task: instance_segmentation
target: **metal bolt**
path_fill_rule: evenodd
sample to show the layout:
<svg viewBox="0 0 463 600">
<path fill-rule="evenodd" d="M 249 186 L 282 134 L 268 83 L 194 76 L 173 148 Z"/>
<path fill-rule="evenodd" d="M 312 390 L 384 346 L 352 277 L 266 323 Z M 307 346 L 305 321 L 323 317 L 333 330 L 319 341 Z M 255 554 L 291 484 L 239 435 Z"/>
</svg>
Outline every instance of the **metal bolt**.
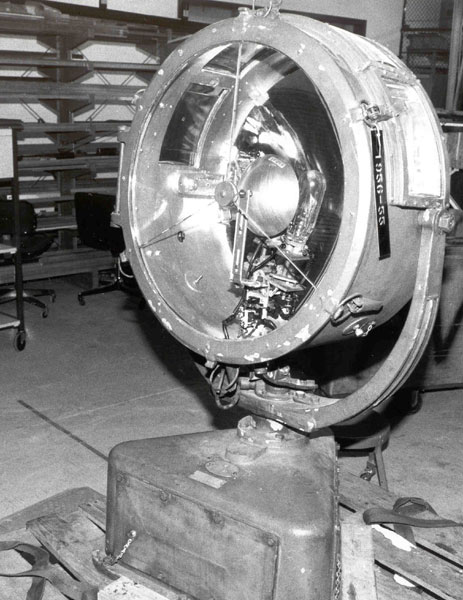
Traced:
<svg viewBox="0 0 463 600">
<path fill-rule="evenodd" d="M 163 491 L 161 491 L 159 495 L 161 502 L 165 502 L 164 503 L 168 502 L 169 498 L 169 494 L 167 492 Z"/>
<path fill-rule="evenodd" d="M 444 211 L 439 217 L 438 222 L 438 226 L 442 232 L 447 233 L 452 232 L 456 224 L 456 219 L 454 213 L 449 211 Z"/>
<path fill-rule="evenodd" d="M 185 233 L 182 231 L 180 231 L 177 233 L 177 237 L 178 241 L 182 243 L 184 241 L 185 237 Z"/>
</svg>

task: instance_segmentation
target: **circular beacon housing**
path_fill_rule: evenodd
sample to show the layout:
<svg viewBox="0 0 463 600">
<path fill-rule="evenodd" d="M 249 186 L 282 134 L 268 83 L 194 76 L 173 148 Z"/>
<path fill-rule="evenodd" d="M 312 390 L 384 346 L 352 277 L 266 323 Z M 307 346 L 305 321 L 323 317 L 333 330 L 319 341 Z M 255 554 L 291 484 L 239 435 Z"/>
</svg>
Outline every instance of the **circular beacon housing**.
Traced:
<svg viewBox="0 0 463 600">
<path fill-rule="evenodd" d="M 123 132 L 118 206 L 130 263 L 151 309 L 176 338 L 212 366 L 224 365 L 251 376 L 242 387 L 242 397 L 254 395 L 253 378 L 281 367 L 282 358 L 299 350 L 364 338 L 395 315 L 413 298 L 413 308 L 391 359 L 396 367 L 386 375 L 384 369 L 360 402 L 343 399 L 344 410 L 332 412 L 333 400 L 322 393 L 307 410 L 326 408 L 327 419 L 308 415 L 316 426 L 343 419 L 389 393 L 415 362 L 433 322 L 445 239 L 438 227 L 448 200 L 447 158 L 437 117 L 418 80 L 391 52 L 373 42 L 306 17 L 240 9 L 239 17 L 213 24 L 190 37 L 168 57 L 140 99 L 130 132 Z"/>
</svg>

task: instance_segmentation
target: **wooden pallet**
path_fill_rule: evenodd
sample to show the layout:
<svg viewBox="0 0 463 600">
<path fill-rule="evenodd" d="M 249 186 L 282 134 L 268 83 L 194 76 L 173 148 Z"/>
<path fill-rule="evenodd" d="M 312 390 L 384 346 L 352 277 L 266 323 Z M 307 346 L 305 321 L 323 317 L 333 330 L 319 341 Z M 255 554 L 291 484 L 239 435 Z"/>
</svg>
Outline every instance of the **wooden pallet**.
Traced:
<svg viewBox="0 0 463 600">
<path fill-rule="evenodd" d="M 463 596 L 463 528 L 433 529 L 414 528 L 416 547 L 406 550 L 400 549 L 382 533 L 374 528 L 372 532 L 378 594 L 378 600 L 417 600 L 416 590 L 397 584 L 393 576 L 396 574 L 415 584 L 420 591 L 422 600 L 461 600 Z M 351 512 L 360 513 L 369 508 L 377 507 L 392 508 L 397 496 L 350 473 L 346 469 L 341 469 L 340 478 L 340 509 L 341 519 L 345 519 Z"/>
<path fill-rule="evenodd" d="M 376 506 L 391 508 L 396 496 L 341 469 L 340 478 L 340 508 L 344 556 L 342 600 L 425 600 L 460 600 L 463 596 L 463 529 L 415 529 L 416 547 L 400 548 L 387 537 L 391 534 L 361 524 L 361 514 L 365 509 Z M 146 589 L 146 595 L 133 596 L 124 594 L 124 598 L 150 598 L 176 600 L 183 598 L 162 584 L 118 565 L 111 567 L 112 577 L 96 569 L 92 557 L 103 552 L 105 523 L 105 497 L 89 488 L 77 488 L 55 496 L 0 521 L 0 539 L 25 539 L 30 540 L 31 533 L 61 564 L 64 578 L 68 571 L 78 580 L 107 590 L 115 576 L 124 576 L 141 584 L 136 590 Z M 414 584 L 415 588 L 404 587 L 393 578 L 398 575 Z M 120 597 L 101 594 L 101 598 Z"/>
</svg>

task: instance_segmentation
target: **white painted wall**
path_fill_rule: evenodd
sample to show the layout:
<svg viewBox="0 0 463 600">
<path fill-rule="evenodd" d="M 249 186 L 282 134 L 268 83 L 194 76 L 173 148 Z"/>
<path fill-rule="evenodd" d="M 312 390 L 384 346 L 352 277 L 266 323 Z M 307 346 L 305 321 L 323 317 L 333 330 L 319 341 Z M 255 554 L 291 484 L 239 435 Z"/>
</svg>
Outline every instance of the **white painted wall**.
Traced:
<svg viewBox="0 0 463 600">
<path fill-rule="evenodd" d="M 281 10 L 291 10 L 360 19 L 367 20 L 367 36 L 385 45 L 397 54 L 399 50 L 404 0 L 283 0 Z M 227 2 L 235 2 L 238 6 L 251 3 L 238 0 L 227 0 Z M 258 1 L 257 5 L 266 4 Z"/>
<path fill-rule="evenodd" d="M 367 36 L 385 45 L 394 52 L 398 54 L 400 41 L 400 33 L 404 0 L 283 0 L 282 10 L 293 10 L 362 19 L 367 20 Z M 107 5 L 109 9 L 173 18 L 177 18 L 177 0 L 107 0 Z M 75 4 L 94 6 L 96 0 L 63 0 Z M 225 0 L 239 5 L 251 5 L 251 0 Z M 259 6 L 266 4 L 261 0 L 255 3 Z M 216 0 L 219 4 L 221 0 Z"/>
</svg>

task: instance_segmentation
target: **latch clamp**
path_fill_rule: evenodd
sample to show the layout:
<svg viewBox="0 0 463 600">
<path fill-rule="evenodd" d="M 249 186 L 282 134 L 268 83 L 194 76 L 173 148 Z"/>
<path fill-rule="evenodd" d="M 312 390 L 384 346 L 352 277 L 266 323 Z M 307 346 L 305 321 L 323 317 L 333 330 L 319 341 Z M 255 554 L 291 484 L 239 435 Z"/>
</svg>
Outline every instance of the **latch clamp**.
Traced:
<svg viewBox="0 0 463 600">
<path fill-rule="evenodd" d="M 363 120 L 370 128 L 376 127 L 378 123 L 389 120 L 393 117 L 393 114 L 389 108 L 385 106 L 380 106 L 376 104 L 369 104 L 366 102 L 361 102 L 360 106 L 352 110 L 351 113 L 352 118 L 356 121 Z"/>
<path fill-rule="evenodd" d="M 377 313 L 381 311 L 384 305 L 379 301 L 364 297 L 360 294 L 354 294 L 347 297 L 338 304 L 331 317 L 331 323 L 334 325 L 338 325 L 351 316 L 366 313 Z"/>
</svg>

